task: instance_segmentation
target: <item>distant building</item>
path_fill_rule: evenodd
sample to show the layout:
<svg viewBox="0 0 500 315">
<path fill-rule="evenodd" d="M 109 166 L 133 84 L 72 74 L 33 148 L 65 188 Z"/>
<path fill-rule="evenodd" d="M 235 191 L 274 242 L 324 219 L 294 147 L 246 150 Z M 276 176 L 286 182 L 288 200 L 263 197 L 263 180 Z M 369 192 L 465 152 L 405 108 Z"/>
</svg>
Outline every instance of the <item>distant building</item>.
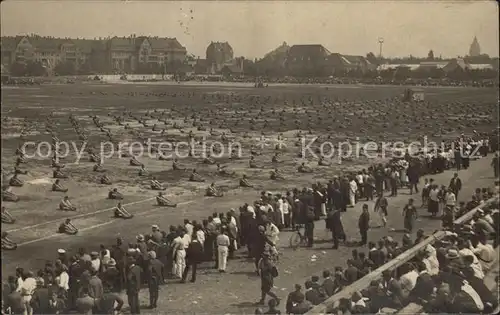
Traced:
<svg viewBox="0 0 500 315">
<path fill-rule="evenodd" d="M 324 68 L 328 61 L 328 56 L 331 54 L 324 46 L 317 44 L 311 45 L 294 45 L 289 48 L 286 64 L 286 68 L 289 74 L 293 76 L 324 76 L 328 70 Z"/>
<path fill-rule="evenodd" d="M 474 37 L 473 41 L 470 46 L 469 51 L 469 56 L 474 57 L 480 56 L 481 55 L 481 51 L 479 43 L 477 39 L 477 37 Z"/>
<path fill-rule="evenodd" d="M 376 65 L 374 65 L 363 56 L 348 55 L 344 55 L 337 53 L 331 53 L 327 58 L 327 66 L 330 70 L 332 75 L 339 74 L 343 74 L 347 72 L 356 71 L 363 73 L 367 71 L 376 69 Z"/>
<path fill-rule="evenodd" d="M 206 60 L 208 67 L 207 72 L 212 74 L 220 72 L 224 66 L 234 64 L 234 53 L 232 48 L 228 42 L 211 42 L 209 46 L 207 47 L 206 52 Z"/>
<path fill-rule="evenodd" d="M 27 36 L 16 36 L 10 37 L 1 37 L 0 41 L 1 53 L 1 61 L 2 65 L 8 67 L 16 62 L 23 62 L 32 61 L 34 53 L 34 49 L 32 44 Z"/>
</svg>

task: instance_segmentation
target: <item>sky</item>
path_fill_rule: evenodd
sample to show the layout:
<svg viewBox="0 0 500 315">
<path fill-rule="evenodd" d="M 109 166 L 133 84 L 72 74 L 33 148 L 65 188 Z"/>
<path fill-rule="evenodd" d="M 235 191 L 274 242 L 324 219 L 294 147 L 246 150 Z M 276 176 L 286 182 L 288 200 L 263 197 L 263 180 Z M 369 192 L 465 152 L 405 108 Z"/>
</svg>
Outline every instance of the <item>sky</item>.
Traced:
<svg viewBox="0 0 500 315">
<path fill-rule="evenodd" d="M 359 0 L 343 1 L 165 1 L 129 0 L 125 1 L 73 0 L 8 0 L 1 2 L 1 36 L 35 33 L 42 36 L 92 38 L 112 36 L 145 35 L 175 38 L 193 54 L 204 59 L 206 48 L 212 41 L 227 41 L 233 48 L 235 56 L 244 56 L 248 58 L 260 58 L 286 41 L 289 45 L 300 44 L 321 44 L 330 51 L 344 54 L 363 55 L 371 51 L 378 55 L 379 49 L 378 39 L 383 38 L 383 55 L 387 57 L 406 56 L 426 56 L 431 48 L 435 56 L 454 57 L 466 55 L 474 35 L 478 38 L 482 52 L 494 57 L 499 55 L 499 31 L 498 6 L 495 1 L 462 0 L 458 1 L 363 1 Z"/>
</svg>

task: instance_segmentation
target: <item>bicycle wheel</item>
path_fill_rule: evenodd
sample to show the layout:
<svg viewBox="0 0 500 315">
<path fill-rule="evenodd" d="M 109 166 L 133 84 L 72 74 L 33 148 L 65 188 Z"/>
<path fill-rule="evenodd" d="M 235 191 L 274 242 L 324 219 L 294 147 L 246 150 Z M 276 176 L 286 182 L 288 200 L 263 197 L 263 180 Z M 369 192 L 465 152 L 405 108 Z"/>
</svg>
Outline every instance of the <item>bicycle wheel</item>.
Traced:
<svg viewBox="0 0 500 315">
<path fill-rule="evenodd" d="M 302 239 L 302 237 L 297 233 L 293 233 L 290 237 L 289 242 L 290 248 L 295 249 L 296 249 L 300 246 Z"/>
</svg>

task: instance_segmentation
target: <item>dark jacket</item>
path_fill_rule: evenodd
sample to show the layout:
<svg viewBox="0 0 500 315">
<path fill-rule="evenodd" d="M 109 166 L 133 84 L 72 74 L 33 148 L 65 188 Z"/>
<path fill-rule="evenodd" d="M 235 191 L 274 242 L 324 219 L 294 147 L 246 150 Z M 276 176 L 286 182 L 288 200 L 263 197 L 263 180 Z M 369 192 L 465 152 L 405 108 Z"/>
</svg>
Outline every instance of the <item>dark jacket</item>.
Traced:
<svg viewBox="0 0 500 315">
<path fill-rule="evenodd" d="M 204 252 L 202 244 L 198 241 L 197 240 L 193 240 L 189 245 L 189 246 L 186 253 L 186 258 L 188 262 L 189 263 L 194 264 L 201 263 L 203 260 Z"/>
<path fill-rule="evenodd" d="M 141 269 L 138 265 L 133 265 L 133 266 L 129 268 L 127 275 L 127 294 L 135 294 L 139 292 L 140 291 L 142 282 L 141 281 Z"/>
<path fill-rule="evenodd" d="M 292 308 L 293 310 L 293 305 L 299 302 L 300 300 L 305 298 L 304 294 L 302 292 L 298 291 L 294 291 L 290 293 L 289 292 L 287 299 L 285 309 L 286 307 L 286 313 L 291 313 Z"/>
<path fill-rule="evenodd" d="M 369 228 L 370 216 L 368 212 L 362 212 L 359 218 L 358 223 L 358 228 L 363 231 L 368 230 Z"/>
<path fill-rule="evenodd" d="M 49 314 L 50 310 L 50 306 L 49 301 L 50 298 L 49 294 L 49 290 L 46 288 L 40 287 L 35 290 L 35 291 L 32 297 L 31 304 L 34 310 L 34 313 L 39 314 Z"/>
<path fill-rule="evenodd" d="M 313 289 L 306 290 L 305 295 L 306 300 L 310 302 L 314 305 L 316 305 L 320 304 L 323 300 L 320 295 L 320 293 L 316 290 L 312 288 Z"/>
<path fill-rule="evenodd" d="M 333 295 L 335 291 L 335 285 L 334 281 L 330 278 L 325 278 L 322 284 L 322 287 L 327 296 L 329 297 Z"/>
<path fill-rule="evenodd" d="M 123 299 L 121 298 L 119 294 L 112 292 L 106 292 L 100 300 L 99 299 L 98 306 L 99 310 L 101 314 L 114 314 L 115 309 L 118 311 L 121 309 L 124 303 Z M 115 302 L 118 304 L 116 308 L 115 307 Z"/>
</svg>

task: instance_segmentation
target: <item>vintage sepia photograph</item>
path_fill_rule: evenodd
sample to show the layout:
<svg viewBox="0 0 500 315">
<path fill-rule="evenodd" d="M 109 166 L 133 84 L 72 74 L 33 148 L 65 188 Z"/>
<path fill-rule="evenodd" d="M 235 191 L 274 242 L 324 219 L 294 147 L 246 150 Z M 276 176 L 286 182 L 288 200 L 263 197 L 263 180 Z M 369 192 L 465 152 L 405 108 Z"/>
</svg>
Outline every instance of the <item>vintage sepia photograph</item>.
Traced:
<svg viewBox="0 0 500 315">
<path fill-rule="evenodd" d="M 499 304 L 500 183 L 499 178 L 499 6 L 497 1 L 299 0 L 295 1 L 39 0 L 9 0 L 0 2 L 1 94 L 1 205 L 2 315 L 60 314 L 333 314 L 337 315 L 368 314 L 498 314 Z"/>
</svg>

